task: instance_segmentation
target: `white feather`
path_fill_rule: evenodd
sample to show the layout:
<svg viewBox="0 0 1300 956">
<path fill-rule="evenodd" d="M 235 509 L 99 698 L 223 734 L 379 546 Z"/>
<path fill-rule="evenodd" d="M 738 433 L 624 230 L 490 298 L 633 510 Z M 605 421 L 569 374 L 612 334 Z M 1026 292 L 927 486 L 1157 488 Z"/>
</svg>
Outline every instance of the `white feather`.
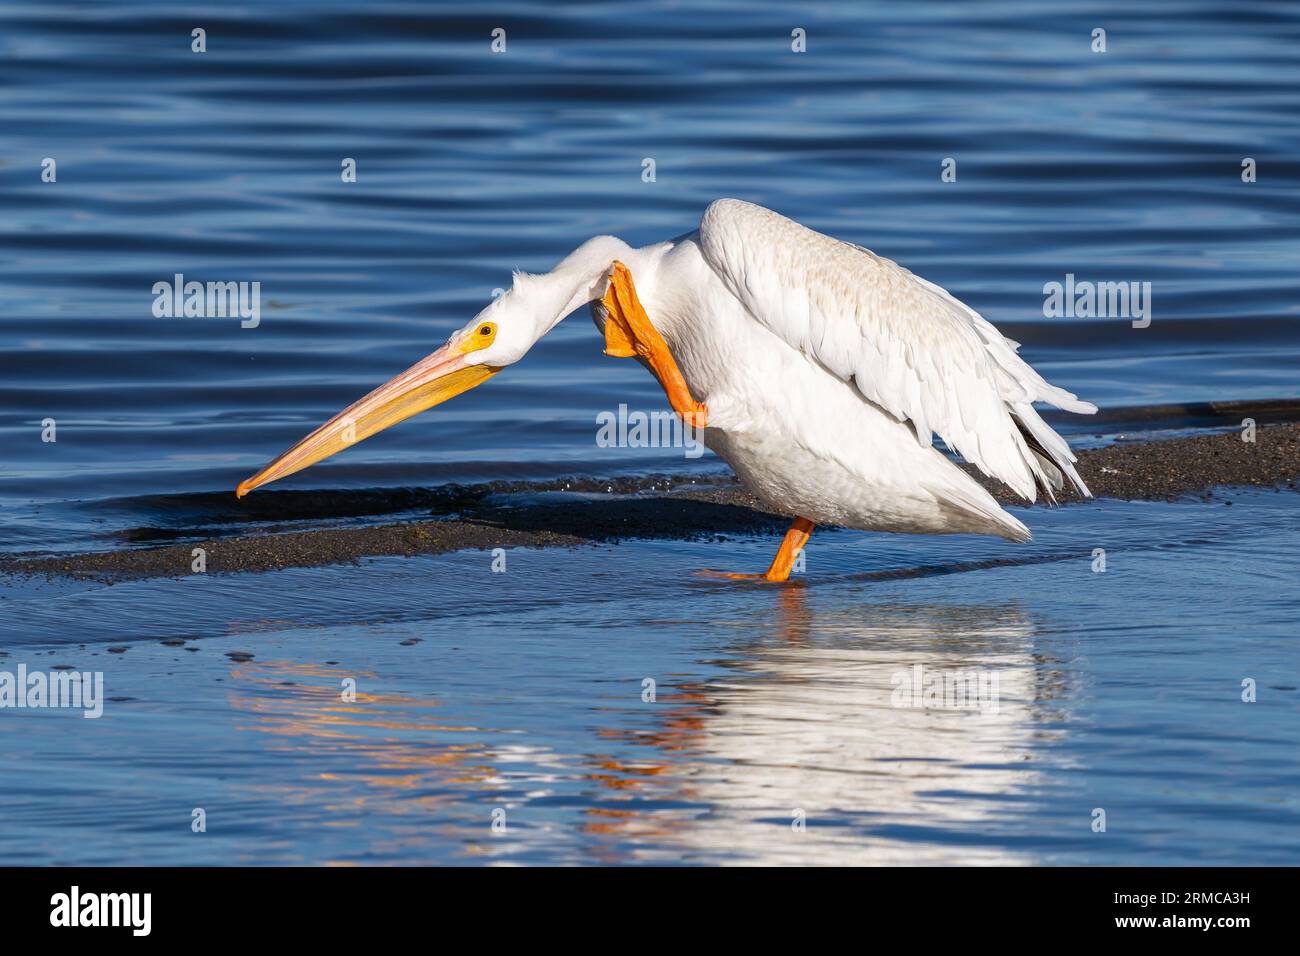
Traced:
<svg viewBox="0 0 1300 956">
<path fill-rule="evenodd" d="M 1032 402 L 1046 402 L 1074 412 L 1093 413 L 1096 407 L 1048 383 L 1017 355 L 1017 346 L 971 309 L 939 287 L 864 248 L 823 235 L 767 209 L 739 200 L 714 201 L 705 211 L 698 234 L 700 251 L 721 280 L 756 321 L 895 417 L 912 423 L 918 442 L 927 446 L 936 432 L 951 449 L 1028 500 L 1034 501 L 1036 483 L 1050 489 L 1063 471 L 1085 496 L 1088 490 L 1077 475 L 1068 446 L 1033 410 Z M 1051 456 L 1046 462 L 1029 447 L 1017 426 L 1017 418 Z"/>
</svg>

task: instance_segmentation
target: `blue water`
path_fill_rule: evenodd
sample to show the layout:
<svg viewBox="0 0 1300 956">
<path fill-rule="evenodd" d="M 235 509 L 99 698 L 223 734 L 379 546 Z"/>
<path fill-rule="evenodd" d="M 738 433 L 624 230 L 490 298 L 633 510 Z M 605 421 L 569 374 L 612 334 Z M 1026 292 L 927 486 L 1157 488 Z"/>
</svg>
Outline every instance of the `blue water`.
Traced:
<svg viewBox="0 0 1300 956">
<path fill-rule="evenodd" d="M 689 231 L 710 199 L 738 195 L 885 254 L 954 292 L 1007 332 L 1050 379 L 1114 412 L 1160 404 L 1300 397 L 1296 269 L 1300 247 L 1300 13 L 1290 4 L 950 4 L 626 3 L 569 7 L 492 4 L 2 4 L 0 20 L 0 553 L 118 549 L 145 527 L 185 535 L 224 492 L 328 416 L 443 342 L 520 269 L 544 271 L 588 236 L 610 232 L 638 245 Z M 111 701 L 98 722 L 59 712 L 0 712 L 0 862 L 558 862 L 1293 863 L 1297 861 L 1297 521 L 1294 493 L 1258 491 L 1201 501 L 1017 511 L 1036 533 L 1034 544 L 818 532 L 798 588 L 726 588 L 691 576 L 697 567 L 762 568 L 776 542 L 765 538 L 514 552 L 503 576 L 479 552 L 272 573 L 116 583 L 0 580 L 0 665 L 104 670 Z M 635 364 L 605 358 L 591 323 L 578 313 L 491 384 L 277 485 L 292 489 L 433 488 L 446 483 L 723 470 L 672 450 L 597 448 L 595 416 L 618 407 L 662 408 L 659 386 Z M 1001 675 L 997 714 L 891 707 L 892 677 L 918 664 Z M 1152 324 L 1043 318 L 1043 285 L 1065 278 L 1152 283 Z M 201 281 L 260 281 L 262 320 L 154 317 L 152 285 L 179 274 Z M 1079 442 L 1110 441 L 1118 419 L 1053 421 Z M 922 566 L 954 572 L 893 579 L 878 572 Z M 207 809 L 208 833 L 190 832 L 192 808 Z M 232 498 L 222 524 L 237 531 L 244 514 Z M 190 52 L 192 28 L 207 29 L 207 53 Z M 1090 52 L 1093 28 L 1107 29 L 1107 53 Z M 1241 182 L 1242 158 L 1257 160 L 1258 182 Z M 358 702 L 338 699 L 346 677 L 358 680 Z M 808 53 L 790 51 L 794 28 L 807 30 Z M 957 159 L 957 182 L 940 181 L 944 158 Z M 357 160 L 357 182 L 341 182 L 343 158 Z M 1257 703 L 1240 701 L 1244 678 L 1257 681 Z M 490 52 L 493 28 L 506 29 L 506 52 Z M 1107 833 L 1091 831 L 1095 808 L 1108 811 Z M 41 182 L 44 158 L 57 160 L 57 181 Z"/>
</svg>

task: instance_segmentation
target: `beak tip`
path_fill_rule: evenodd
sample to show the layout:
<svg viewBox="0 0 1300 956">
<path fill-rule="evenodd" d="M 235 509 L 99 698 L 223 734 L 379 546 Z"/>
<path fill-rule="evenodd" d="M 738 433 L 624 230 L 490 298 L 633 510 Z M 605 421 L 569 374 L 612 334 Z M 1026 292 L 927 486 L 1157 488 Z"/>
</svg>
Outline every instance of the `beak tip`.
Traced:
<svg viewBox="0 0 1300 956">
<path fill-rule="evenodd" d="M 237 499 L 241 499 L 253 490 L 254 486 L 251 479 L 243 481 L 239 484 L 236 490 L 236 495 Z"/>
</svg>

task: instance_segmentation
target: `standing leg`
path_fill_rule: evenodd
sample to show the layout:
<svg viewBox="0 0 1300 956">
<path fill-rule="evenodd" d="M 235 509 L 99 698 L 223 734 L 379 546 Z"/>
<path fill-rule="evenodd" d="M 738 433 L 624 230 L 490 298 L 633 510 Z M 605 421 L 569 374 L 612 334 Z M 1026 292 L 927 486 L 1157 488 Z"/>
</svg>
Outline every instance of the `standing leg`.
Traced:
<svg viewBox="0 0 1300 956">
<path fill-rule="evenodd" d="M 786 534 L 781 545 L 768 570 L 764 574 L 722 573 L 720 576 L 730 579 L 741 580 L 761 579 L 773 582 L 784 582 L 788 580 L 798 554 L 806 544 L 814 527 L 813 522 L 798 516 Z"/>
<path fill-rule="evenodd" d="M 767 580 L 783 582 L 787 580 L 792 570 L 797 556 L 804 548 L 814 528 L 813 522 L 801 517 L 797 517 L 788 531 L 771 565 L 764 576 Z"/>
</svg>

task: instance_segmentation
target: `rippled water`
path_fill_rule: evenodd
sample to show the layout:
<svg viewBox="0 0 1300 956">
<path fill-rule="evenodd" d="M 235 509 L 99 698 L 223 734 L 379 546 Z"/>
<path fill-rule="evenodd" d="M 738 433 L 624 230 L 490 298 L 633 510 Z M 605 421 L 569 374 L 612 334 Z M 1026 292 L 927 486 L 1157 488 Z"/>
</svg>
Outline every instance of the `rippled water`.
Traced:
<svg viewBox="0 0 1300 956">
<path fill-rule="evenodd" d="M 980 569 L 980 562 L 1011 548 L 968 538 L 900 540 L 849 532 L 818 533 L 802 585 L 781 589 L 721 585 L 692 576 L 699 566 L 762 566 L 772 542 L 680 543 L 510 553 L 507 574 L 490 574 L 484 554 L 369 561 L 362 567 L 139 582 L 96 588 L 36 585 L 13 606 L 48 639 L 12 648 L 0 664 L 103 670 L 109 700 L 99 721 L 66 712 L 8 712 L 0 724 L 0 771 L 6 783 L 0 861 L 133 862 L 661 862 L 1291 864 L 1300 850 L 1296 757 L 1295 550 L 1300 514 L 1290 494 L 1251 491 L 1211 505 L 1108 502 L 1035 516 L 1036 541 L 1015 553 L 1023 564 Z M 897 706 L 918 665 L 923 677 L 965 671 L 997 679 L 995 706 L 962 710 Z M 865 579 L 871 572 L 931 565 L 932 573 L 893 580 Z M 1089 550 L 1099 541 L 1108 549 L 1106 572 L 1094 573 Z M 207 811 L 207 833 L 189 831 L 194 807 Z M 1241 702 L 1242 679 L 1256 681 L 1258 703 Z M 356 680 L 356 703 L 340 699 L 344 679 Z M 1106 810 L 1106 833 L 1092 832 L 1095 808 Z M 157 643 L 176 634 L 191 640 L 185 649 Z M 116 627 L 145 640 L 114 644 Z M 504 812 L 505 833 L 493 833 L 493 812 Z M 252 651 L 253 661 L 231 662 L 230 651 Z"/>
<path fill-rule="evenodd" d="M 521 269 L 543 271 L 589 235 L 609 232 L 641 244 L 693 229 L 706 202 L 725 194 L 753 200 L 896 259 L 963 298 L 1006 331 L 1048 377 L 1107 408 L 1297 395 L 1297 173 L 1300 17 L 1290 5 L 1169 3 L 1148 16 L 1126 4 L 780 5 L 722 3 L 551 7 L 478 3 L 460 13 L 418 4 L 0 5 L 0 552 L 119 548 L 141 526 L 184 533 L 211 500 L 339 408 L 435 347 Z M 1211 503 L 1115 504 L 1028 513 L 1034 544 L 819 532 L 800 588 L 724 588 L 690 576 L 696 567 L 761 568 L 775 543 L 767 539 L 511 553 L 508 574 L 492 575 L 483 554 L 369 561 L 360 566 L 125 584 L 5 581 L 0 664 L 104 669 L 111 701 L 99 722 L 51 712 L 0 712 L 1 861 L 182 862 L 1295 862 L 1297 846 L 1296 531 L 1294 496 L 1254 491 Z M 719 469 L 663 450 L 596 448 L 595 415 L 617 407 L 662 408 L 658 386 L 636 365 L 607 359 L 581 313 L 489 385 L 285 482 L 284 488 L 430 487 L 449 482 Z M 1043 319 L 1043 284 L 1079 279 L 1152 282 L 1153 322 Z M 1000 675 L 997 714 L 892 707 L 894 677 L 917 664 Z M 202 281 L 260 281 L 262 320 L 153 317 L 153 284 L 179 274 Z M 1083 442 L 1111 438 L 1123 416 L 1057 423 Z M 952 572 L 883 580 L 875 572 L 922 566 Z M 209 833 L 190 833 L 190 809 L 207 808 Z M 1259 682 L 1258 704 L 1239 701 L 1245 677 Z M 1107 29 L 1107 53 L 1089 51 L 1092 28 Z M 190 52 L 192 28 L 207 29 L 207 53 Z M 358 703 L 338 699 L 345 677 L 358 680 Z M 1111 555 L 1105 575 L 1090 570 L 1094 547 Z M 808 53 L 790 52 L 794 28 L 807 29 Z M 1242 183 L 1242 158 L 1258 161 L 1258 182 Z M 357 159 L 357 183 L 340 181 L 343 158 Z M 1105 835 L 1089 829 L 1096 807 L 1110 814 Z M 957 182 L 940 182 L 944 158 L 957 159 Z M 506 53 L 490 52 L 493 28 L 506 29 Z M 57 160 L 57 182 L 41 182 L 43 158 Z M 507 833 L 490 830 L 494 808 L 506 810 Z M 1138 427 L 1181 428 L 1177 415 Z"/>
</svg>

